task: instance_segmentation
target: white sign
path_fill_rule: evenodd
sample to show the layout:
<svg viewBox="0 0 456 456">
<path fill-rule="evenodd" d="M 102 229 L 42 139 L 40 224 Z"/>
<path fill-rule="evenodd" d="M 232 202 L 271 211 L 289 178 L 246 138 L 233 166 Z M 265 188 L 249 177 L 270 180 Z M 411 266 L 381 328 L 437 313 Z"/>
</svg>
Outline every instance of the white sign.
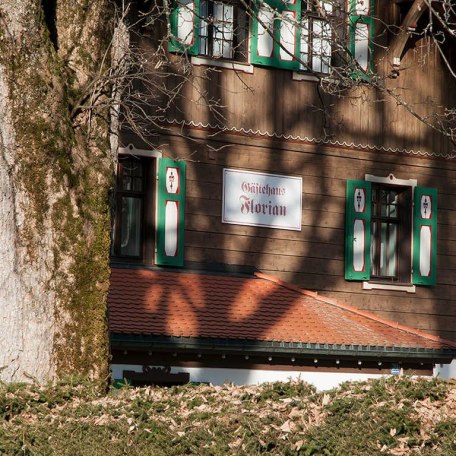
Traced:
<svg viewBox="0 0 456 456">
<path fill-rule="evenodd" d="M 223 196 L 222 223 L 257 226 L 301 231 L 302 197 L 302 178 L 231 169 L 223 169 Z"/>
</svg>

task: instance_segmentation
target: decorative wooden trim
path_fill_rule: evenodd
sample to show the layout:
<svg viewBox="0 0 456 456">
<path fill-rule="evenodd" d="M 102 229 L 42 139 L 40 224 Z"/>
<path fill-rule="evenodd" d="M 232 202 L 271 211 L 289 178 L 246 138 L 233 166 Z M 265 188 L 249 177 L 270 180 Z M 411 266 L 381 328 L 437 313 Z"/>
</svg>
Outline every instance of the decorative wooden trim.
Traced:
<svg viewBox="0 0 456 456">
<path fill-rule="evenodd" d="M 250 74 L 254 74 L 254 66 L 250 64 L 243 63 L 232 61 L 228 61 L 202 57 L 198 56 L 192 56 L 191 63 L 196 66 L 208 66 L 224 68 L 242 72 Z"/>
<path fill-rule="evenodd" d="M 415 285 L 397 285 L 382 283 L 383 284 L 373 282 L 369 282 L 365 281 L 364 283 L 363 281 L 363 290 L 372 290 L 376 289 L 381 290 L 396 291 L 400 291 L 410 293 L 415 293 L 416 289 Z"/>
<path fill-rule="evenodd" d="M 153 384 L 154 385 L 182 385 L 188 383 L 190 379 L 190 374 L 186 372 L 171 373 L 171 367 L 157 367 L 143 366 L 143 372 L 137 372 L 133 370 L 123 370 L 123 378 L 133 385 Z"/>
<path fill-rule="evenodd" d="M 407 42 L 410 36 L 412 30 L 414 30 L 418 21 L 424 12 L 428 7 L 427 0 L 414 0 L 414 1 L 409 10 L 401 25 L 399 33 L 394 38 L 389 48 L 389 53 L 393 61 L 393 65 L 397 67 L 403 54 Z"/>
<path fill-rule="evenodd" d="M 156 158 L 161 158 L 162 156 L 162 152 L 157 150 L 147 149 L 137 149 L 134 145 L 130 143 L 128 146 L 118 148 L 118 154 L 139 156 L 143 157 Z"/>
<path fill-rule="evenodd" d="M 393 174 L 389 174 L 389 175 L 385 177 L 377 176 L 369 174 L 365 174 L 365 180 L 376 183 L 387 184 L 406 186 L 415 188 L 417 185 L 417 179 L 400 179 L 396 178 Z"/>
<path fill-rule="evenodd" d="M 436 152 L 418 151 L 396 148 L 377 146 L 370 144 L 365 144 L 350 142 L 325 139 L 297 135 L 273 133 L 266 131 L 248 129 L 233 126 L 229 127 L 224 125 L 190 121 L 180 121 L 176 119 L 170 119 L 162 117 L 157 117 L 155 121 L 165 124 L 177 126 L 181 128 L 186 127 L 217 131 L 217 133 L 233 133 L 240 134 L 252 137 L 258 137 L 281 140 L 289 140 L 299 142 L 304 142 L 312 144 L 319 144 L 373 151 L 377 151 L 415 156 L 423 158 L 439 158 L 447 160 L 456 160 L 456 154 L 449 154 Z"/>
</svg>

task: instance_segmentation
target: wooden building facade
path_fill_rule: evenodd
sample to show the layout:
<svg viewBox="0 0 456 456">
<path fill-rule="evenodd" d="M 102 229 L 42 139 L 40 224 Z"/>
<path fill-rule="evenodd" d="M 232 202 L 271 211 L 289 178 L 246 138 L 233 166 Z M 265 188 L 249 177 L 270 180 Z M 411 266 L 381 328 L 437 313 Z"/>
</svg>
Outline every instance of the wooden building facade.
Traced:
<svg viewBox="0 0 456 456">
<path fill-rule="evenodd" d="M 445 15 L 446 2 L 432 2 L 432 15 L 424 1 L 320 2 L 261 2 L 250 7 L 250 3 L 201 0 L 175 3 L 170 15 L 172 36 L 168 43 L 164 85 L 175 88 L 183 81 L 181 90 L 171 101 L 157 95 L 162 111 L 148 105 L 151 124 L 133 128 L 126 123 L 120 134 L 118 200 L 113 249 L 113 267 L 170 268 L 176 272 L 189 270 L 233 274 L 249 274 L 258 271 L 374 315 L 452 341 L 456 341 L 456 193 L 456 148 L 448 134 L 452 119 L 447 114 L 456 108 L 456 89 L 449 66 L 456 64 L 455 41 L 437 19 Z M 159 68 L 156 37 L 166 31 L 145 26 L 135 45 L 151 54 L 150 68 Z M 274 186 L 284 188 L 294 179 L 299 180 L 300 196 L 292 185 L 285 199 L 273 193 Z M 288 217 L 292 210 L 296 218 L 280 227 L 280 207 L 287 205 Z M 225 209 L 237 201 L 238 209 L 227 215 Z M 446 41 L 436 45 L 435 36 L 445 36 Z M 128 225 L 136 213 L 140 225 Z M 191 65 L 191 73 L 182 73 L 184 65 Z M 248 214 L 245 223 L 235 217 Z M 428 33 L 431 18 L 434 29 Z"/>
</svg>

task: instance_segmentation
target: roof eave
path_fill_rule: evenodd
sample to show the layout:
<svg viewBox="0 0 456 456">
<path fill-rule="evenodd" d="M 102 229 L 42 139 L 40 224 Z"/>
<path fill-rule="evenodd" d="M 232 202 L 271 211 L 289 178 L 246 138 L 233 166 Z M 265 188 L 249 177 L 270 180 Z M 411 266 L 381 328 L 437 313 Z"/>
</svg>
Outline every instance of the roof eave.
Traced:
<svg viewBox="0 0 456 456">
<path fill-rule="evenodd" d="M 111 348 L 164 351 L 193 351 L 225 353 L 236 353 L 246 355 L 252 355 L 261 353 L 274 354 L 280 356 L 296 355 L 303 356 L 314 356 L 374 359 L 378 358 L 394 360 L 407 358 L 415 361 L 424 360 L 435 363 L 447 363 L 456 357 L 456 349 L 428 349 L 416 347 L 395 347 L 360 345 L 330 344 L 294 342 L 264 341 L 233 339 L 203 338 L 141 335 L 115 333 L 111 333 Z"/>
</svg>

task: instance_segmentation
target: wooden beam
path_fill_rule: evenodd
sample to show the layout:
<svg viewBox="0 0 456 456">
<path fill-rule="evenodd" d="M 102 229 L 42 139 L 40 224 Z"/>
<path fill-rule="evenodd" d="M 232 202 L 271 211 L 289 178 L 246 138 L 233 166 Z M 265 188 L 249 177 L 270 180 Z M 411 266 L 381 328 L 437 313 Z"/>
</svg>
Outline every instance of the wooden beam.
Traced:
<svg viewBox="0 0 456 456">
<path fill-rule="evenodd" d="M 409 10 L 400 27 L 399 33 L 395 36 L 389 49 L 389 55 L 392 57 L 394 66 L 398 66 L 406 44 L 410 36 L 411 30 L 415 29 L 420 18 L 428 6 L 426 0 L 414 0 L 414 1 Z"/>
</svg>

